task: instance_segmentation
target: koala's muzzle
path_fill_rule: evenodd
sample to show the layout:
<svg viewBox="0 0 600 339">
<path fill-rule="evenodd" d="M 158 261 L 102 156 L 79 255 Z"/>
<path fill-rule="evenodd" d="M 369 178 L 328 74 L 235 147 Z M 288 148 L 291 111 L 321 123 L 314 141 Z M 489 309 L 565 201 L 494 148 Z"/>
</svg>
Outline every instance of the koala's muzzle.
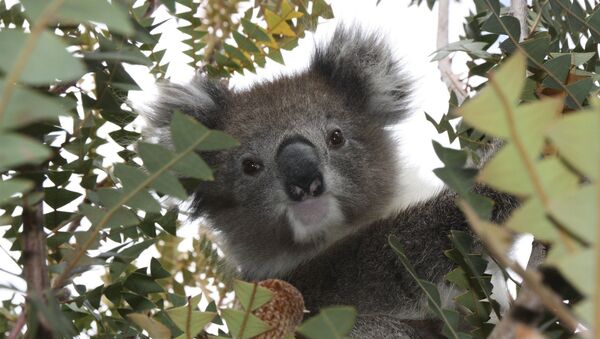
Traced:
<svg viewBox="0 0 600 339">
<path fill-rule="evenodd" d="M 322 194 L 325 188 L 323 180 L 323 176 L 320 169 L 320 163 L 317 151 L 314 145 L 306 139 L 302 137 L 292 137 L 284 141 L 279 147 L 276 156 L 276 161 L 279 172 L 282 177 L 286 193 L 291 200 L 298 201 L 302 201 L 309 197 L 316 197 Z"/>
</svg>

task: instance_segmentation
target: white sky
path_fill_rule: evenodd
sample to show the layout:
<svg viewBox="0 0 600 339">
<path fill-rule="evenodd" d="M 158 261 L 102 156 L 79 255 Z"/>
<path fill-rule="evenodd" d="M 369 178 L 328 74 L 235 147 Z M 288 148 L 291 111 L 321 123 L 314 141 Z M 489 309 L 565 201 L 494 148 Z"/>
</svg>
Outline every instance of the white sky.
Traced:
<svg viewBox="0 0 600 339">
<path fill-rule="evenodd" d="M 438 138 L 435 129 L 424 118 L 424 111 L 437 118 L 447 111 L 448 94 L 446 88 L 439 78 L 436 63 L 430 62 L 431 54 L 435 51 L 437 23 L 437 5 L 431 12 L 424 4 L 420 7 L 408 7 L 409 0 L 384 0 L 376 7 L 376 0 L 333 0 L 332 5 L 336 18 L 321 24 L 315 36 L 309 32 L 294 51 L 283 51 L 285 66 L 269 60 L 265 68 L 257 70 L 257 75 L 246 72 L 245 76 L 235 75 L 230 83 L 238 88 L 243 88 L 257 81 L 268 79 L 279 73 L 288 73 L 305 67 L 316 41 L 321 41 L 330 35 L 339 20 L 353 25 L 358 24 L 368 29 L 379 30 L 388 38 L 398 57 L 402 58 L 408 70 L 418 82 L 415 100 L 414 119 L 397 130 L 400 135 L 411 140 L 411 148 L 408 153 L 410 164 L 420 169 L 423 181 L 435 186 L 440 183 L 430 170 L 440 165 L 432 150 L 430 138 Z M 174 81 L 182 82 L 193 76 L 193 69 L 182 61 L 181 54 L 182 45 L 177 42 L 181 38 L 175 34 L 169 37 L 167 44 L 167 57 L 175 61 L 168 71 Z M 450 1 L 450 42 L 457 41 L 462 28 L 462 23 L 472 5 Z M 0 245 L 5 251 L 0 251 L 0 269 L 20 274 L 18 266 L 8 257 L 7 252 L 11 245 L 6 239 L 0 238 Z M 128 67 L 143 89 L 152 89 L 153 80 L 142 67 Z M 25 289 L 24 282 L 0 270 L 0 285 L 13 284 L 21 289 Z M 97 271 L 77 280 L 93 287 L 99 283 L 98 276 L 102 271 Z M 465 56 L 458 54 L 454 60 L 455 72 L 459 74 L 466 72 Z M 0 289 L 0 301 L 11 297 L 11 291 Z M 180 236 L 190 232 L 197 232 L 196 227 L 187 227 L 179 231 Z M 119 150 L 113 149 L 105 151 L 112 154 Z M 151 252 L 145 252 L 145 257 L 149 259 Z M 0 236 L 5 232 L 0 229 Z"/>
</svg>

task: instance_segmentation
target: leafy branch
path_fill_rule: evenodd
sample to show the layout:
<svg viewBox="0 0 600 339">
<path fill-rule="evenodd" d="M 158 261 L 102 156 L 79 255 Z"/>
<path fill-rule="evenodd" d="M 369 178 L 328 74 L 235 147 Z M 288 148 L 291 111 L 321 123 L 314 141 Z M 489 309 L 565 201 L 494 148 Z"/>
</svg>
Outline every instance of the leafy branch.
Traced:
<svg viewBox="0 0 600 339">
<path fill-rule="evenodd" d="M 47 25 L 56 13 L 65 0 L 52 0 L 45 8 L 32 27 L 30 33 L 25 41 L 23 48 L 20 50 L 16 59 L 16 63 L 6 78 L 5 85 L 0 98 L 0 122 L 3 122 L 3 117 L 14 90 L 17 82 L 20 78 L 21 74 L 25 68 L 41 34 L 45 31 Z"/>
<path fill-rule="evenodd" d="M 135 196 L 146 189 L 155 181 L 174 167 L 181 161 L 194 152 L 204 142 L 216 132 L 205 130 L 202 134 L 196 135 L 195 139 L 189 140 L 189 145 L 177 152 L 173 158 L 151 172 L 149 176 L 135 187 L 132 188 L 110 208 L 106 212 L 100 220 L 94 225 L 93 225 L 88 238 L 83 245 L 79 246 L 72 259 L 69 260 L 66 267 L 56 279 L 53 284 L 54 289 L 61 287 L 84 254 L 95 242 L 97 237 L 101 230 L 105 228 L 111 219 L 124 205 L 128 205 Z M 199 123 L 186 118 L 189 123 L 199 126 Z M 175 113 L 174 121 L 178 119 L 181 113 Z M 183 132 L 175 129 L 172 134 L 178 134 Z"/>
<path fill-rule="evenodd" d="M 403 266 L 427 297 L 428 303 L 432 311 L 443 321 L 444 325 L 443 331 L 445 335 L 455 339 L 460 339 L 465 337 L 465 334 L 457 332 L 456 328 L 458 324 L 458 316 L 454 310 L 443 309 L 437 289 L 433 284 L 420 278 L 419 277 L 409 260 L 404 253 L 400 240 L 391 234 L 388 239 L 388 242 L 400 260 Z"/>
<path fill-rule="evenodd" d="M 576 98 L 568 86 L 563 83 L 563 80 L 558 78 L 554 73 L 547 69 L 544 65 L 540 63 L 524 48 L 520 44 L 518 40 L 514 36 L 503 21 L 499 15 L 494 9 L 490 1 L 491 0 L 484 0 L 490 10 L 492 14 L 497 20 L 499 24 L 516 48 L 527 57 L 529 61 L 533 63 L 537 67 L 547 72 L 547 75 L 555 81 L 563 90 L 566 93 L 572 98 L 575 104 L 580 110 L 583 106 L 574 98 Z"/>
<path fill-rule="evenodd" d="M 541 276 L 537 273 L 526 270 L 517 263 L 507 258 L 504 253 L 505 249 L 497 245 L 499 240 L 492 238 L 498 234 L 492 234 L 489 230 L 490 226 L 486 225 L 478 216 L 471 206 L 462 200 L 458 202 L 460 207 L 473 229 L 478 235 L 492 256 L 504 267 L 509 268 L 522 277 L 525 284 L 532 290 L 540 296 L 543 303 L 550 311 L 554 313 L 561 322 L 561 324 L 574 334 L 579 325 L 579 321 L 575 318 L 567 307 L 553 291 L 541 283 Z M 588 332 L 578 333 L 587 338 L 591 337 Z"/>
<path fill-rule="evenodd" d="M 592 32 L 599 36 L 600 38 L 600 30 L 597 29 L 586 21 L 581 18 L 572 11 L 561 2 L 563 1 L 555 1 L 554 3 L 558 4 L 561 8 L 571 16 L 573 17 L 579 22 Z"/>
</svg>

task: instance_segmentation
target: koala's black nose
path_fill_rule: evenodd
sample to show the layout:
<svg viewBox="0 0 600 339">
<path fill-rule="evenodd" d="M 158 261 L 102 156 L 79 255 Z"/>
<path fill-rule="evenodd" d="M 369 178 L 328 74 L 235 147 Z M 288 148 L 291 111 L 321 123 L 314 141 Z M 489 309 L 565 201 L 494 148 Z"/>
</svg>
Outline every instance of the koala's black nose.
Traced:
<svg viewBox="0 0 600 339">
<path fill-rule="evenodd" d="M 320 163 L 317 151 L 314 145 L 302 137 L 294 137 L 285 140 L 280 146 L 277 152 L 276 159 L 277 165 L 284 182 L 285 190 L 289 198 L 295 201 L 301 201 L 311 196 L 316 197 L 324 193 L 325 187 L 322 174 L 320 170 Z"/>
</svg>

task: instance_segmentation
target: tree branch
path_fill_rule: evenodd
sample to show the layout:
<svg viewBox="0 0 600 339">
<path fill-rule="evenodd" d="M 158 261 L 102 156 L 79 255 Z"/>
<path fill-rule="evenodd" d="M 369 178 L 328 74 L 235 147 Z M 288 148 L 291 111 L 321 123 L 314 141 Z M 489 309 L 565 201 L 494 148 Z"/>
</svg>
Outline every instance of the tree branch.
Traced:
<svg viewBox="0 0 600 339">
<path fill-rule="evenodd" d="M 462 83 L 452 71 L 451 66 L 451 60 L 449 55 L 438 61 L 438 67 L 442 79 L 450 91 L 454 92 L 457 98 L 459 105 L 466 99 L 468 95 Z M 438 0 L 438 23 L 437 42 L 436 47 L 438 50 L 447 46 L 449 42 L 448 33 L 449 21 L 449 0 Z"/>
<path fill-rule="evenodd" d="M 511 7 L 512 15 L 519 21 L 520 25 L 520 37 L 519 42 L 523 41 L 528 36 L 529 32 L 527 24 L 527 4 L 526 0 L 511 0 Z"/>
<path fill-rule="evenodd" d="M 23 308 L 21 313 L 17 319 L 17 320 L 8 337 L 8 339 L 17 339 L 19 336 L 25 324 L 26 316 L 25 306 L 23 304 Z"/>
<path fill-rule="evenodd" d="M 44 231 L 44 218 L 43 214 L 42 201 L 31 204 L 30 199 L 32 194 L 25 194 L 23 198 L 23 210 L 22 214 L 23 228 L 22 238 L 23 244 L 23 273 L 27 283 L 28 297 L 36 295 L 45 300 L 45 291 L 50 287 L 48 271 L 46 260 L 47 251 L 46 246 L 46 235 Z M 36 338 L 52 338 L 52 330 L 47 320 L 41 317 L 37 323 Z M 43 192 L 42 179 L 38 179 L 34 193 Z"/>
</svg>

